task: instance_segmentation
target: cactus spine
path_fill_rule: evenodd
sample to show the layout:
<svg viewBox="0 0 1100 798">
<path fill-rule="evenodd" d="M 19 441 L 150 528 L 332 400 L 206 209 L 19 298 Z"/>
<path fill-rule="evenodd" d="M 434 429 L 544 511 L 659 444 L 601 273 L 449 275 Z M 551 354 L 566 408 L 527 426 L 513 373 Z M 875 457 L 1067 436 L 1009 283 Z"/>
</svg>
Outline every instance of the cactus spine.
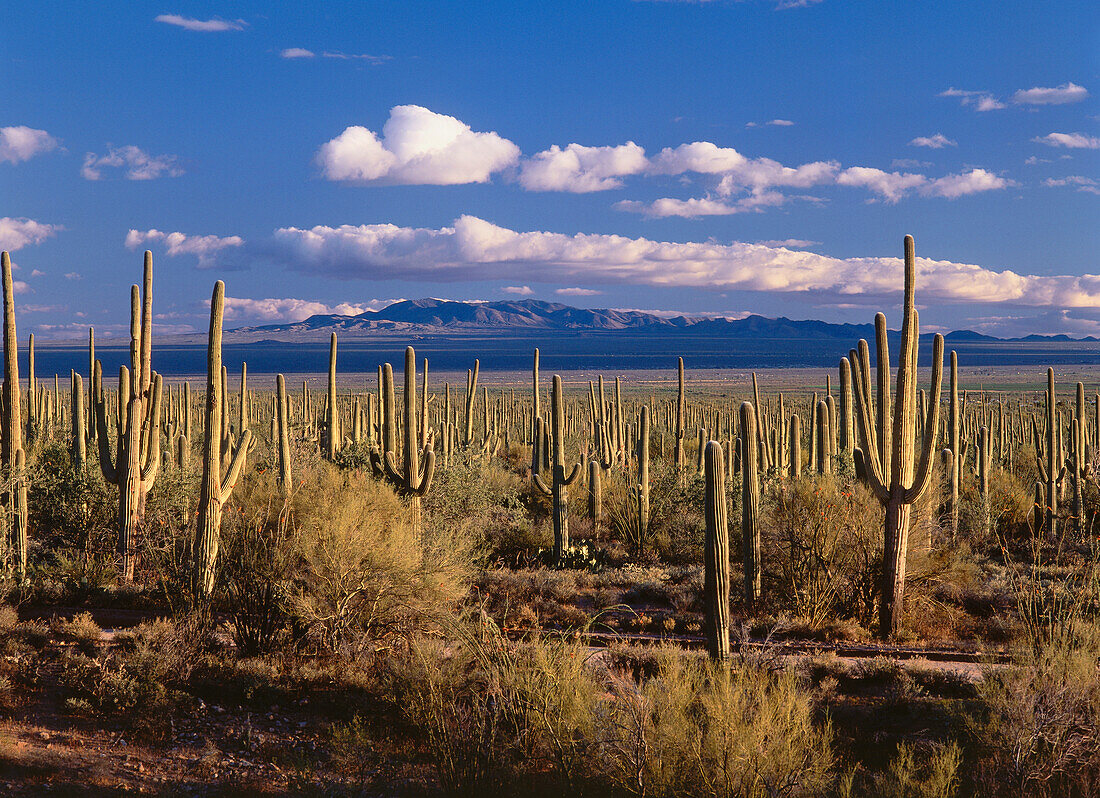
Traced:
<svg viewBox="0 0 1100 798">
<path fill-rule="evenodd" d="M 97 389 L 95 407 L 100 467 L 104 480 L 119 487 L 118 525 L 119 529 L 117 550 L 122 559 L 122 578 L 131 582 L 134 574 L 134 543 L 144 518 L 145 498 L 156 478 L 160 464 L 160 430 L 162 378 L 151 369 L 152 284 L 152 254 L 146 250 L 142 290 L 136 285 L 131 286 L 131 314 L 130 369 L 123 365 L 119 371 L 119 397 L 116 451 L 113 463 L 107 431 L 107 414 L 100 362 L 96 360 L 94 378 Z"/>
<path fill-rule="evenodd" d="M 207 598 L 213 592 L 216 562 L 220 541 L 220 529 L 224 504 L 228 501 L 243 468 L 252 435 L 251 430 L 244 430 L 236 446 L 224 475 L 222 471 L 222 429 L 227 420 L 223 417 L 222 344 L 222 326 L 224 307 L 224 283 L 218 280 L 213 289 L 208 340 L 208 360 L 205 422 L 203 448 L 203 468 L 196 535 L 193 546 L 193 585 L 196 595 Z"/>
<path fill-rule="evenodd" d="M 706 446 L 704 477 L 705 487 L 704 510 L 706 529 L 704 548 L 704 584 L 705 622 L 708 652 L 715 661 L 723 662 L 729 659 L 729 553 L 724 462 L 721 445 L 716 441 L 710 441 Z"/>
<path fill-rule="evenodd" d="M 551 497 L 554 538 L 554 562 L 561 562 L 569 545 L 567 488 L 575 481 L 580 471 L 580 463 L 575 463 L 567 477 L 565 463 L 565 415 L 562 382 L 559 375 L 554 375 L 552 384 L 551 411 L 552 435 L 551 439 L 552 457 L 550 486 L 546 484 L 541 473 L 541 468 L 532 472 L 532 479 L 535 485 L 543 494 Z"/>
<path fill-rule="evenodd" d="M 914 240 L 906 235 L 904 242 L 904 300 L 901 347 L 897 377 L 897 395 L 893 404 L 894 415 L 892 427 L 888 422 L 890 400 L 890 369 L 885 315 L 878 313 L 875 318 L 876 340 L 878 347 L 878 385 L 877 406 L 871 397 L 869 352 L 866 340 L 859 340 L 859 352 L 850 352 L 859 420 L 861 469 L 870 487 L 885 509 L 884 532 L 884 568 L 879 610 L 879 635 L 892 638 L 900 630 L 902 617 L 911 505 L 922 497 L 930 482 L 932 451 L 938 426 L 943 364 L 943 336 L 936 333 L 933 347 L 932 390 L 923 432 L 923 444 L 919 463 L 914 471 L 914 450 L 916 427 L 916 381 L 919 320 L 914 304 L 916 268 Z"/>
</svg>

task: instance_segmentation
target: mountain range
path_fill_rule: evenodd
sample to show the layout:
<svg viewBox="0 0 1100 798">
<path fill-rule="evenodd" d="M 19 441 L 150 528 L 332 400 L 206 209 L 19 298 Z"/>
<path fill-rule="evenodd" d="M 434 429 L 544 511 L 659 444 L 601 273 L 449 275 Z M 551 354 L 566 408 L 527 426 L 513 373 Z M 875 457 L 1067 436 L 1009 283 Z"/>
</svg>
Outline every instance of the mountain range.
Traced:
<svg viewBox="0 0 1100 798">
<path fill-rule="evenodd" d="M 301 341 L 326 339 L 333 331 L 343 339 L 407 336 L 419 337 L 512 334 L 536 334 L 541 335 L 599 333 L 622 331 L 659 335 L 663 333 L 701 337 L 787 340 L 874 339 L 873 324 L 838 324 L 815 320 L 795 320 L 752 315 L 736 319 L 680 315 L 671 317 L 638 310 L 576 308 L 568 305 L 529 299 L 492 302 L 468 302 L 426 298 L 396 302 L 380 310 L 353 315 L 315 315 L 298 322 L 243 327 L 225 332 L 226 343 L 253 343 L 261 341 Z M 1022 338 L 1002 339 L 968 330 L 958 330 L 945 335 L 947 342 L 1045 342 L 1096 341 L 1096 337 L 1073 339 L 1065 335 L 1030 335 Z"/>
</svg>

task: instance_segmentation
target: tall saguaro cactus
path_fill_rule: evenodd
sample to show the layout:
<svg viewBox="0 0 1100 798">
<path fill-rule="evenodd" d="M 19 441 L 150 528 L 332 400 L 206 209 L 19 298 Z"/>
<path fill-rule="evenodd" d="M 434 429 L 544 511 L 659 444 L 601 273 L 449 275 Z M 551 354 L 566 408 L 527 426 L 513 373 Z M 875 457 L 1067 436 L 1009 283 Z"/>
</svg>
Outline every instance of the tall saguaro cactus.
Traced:
<svg viewBox="0 0 1100 798">
<path fill-rule="evenodd" d="M 276 408 L 276 418 L 279 474 L 279 482 L 284 492 L 288 494 L 292 488 L 291 456 L 289 434 L 289 412 L 284 375 L 278 373 L 276 381 L 276 391 L 277 395 Z"/>
<path fill-rule="evenodd" d="M 222 429 L 227 420 L 223 415 L 222 346 L 222 327 L 224 307 L 224 283 L 220 280 L 215 283 L 212 296 L 208 346 L 207 380 L 203 454 L 203 473 L 200 491 L 197 528 L 192 551 L 193 568 L 192 575 L 194 589 L 197 595 L 207 597 L 213 592 L 216 563 L 220 542 L 220 530 L 224 505 L 229 499 L 243 468 L 252 436 L 251 430 L 243 430 L 224 475 L 222 471 Z"/>
<path fill-rule="evenodd" d="M 757 434 L 758 427 L 756 411 L 752 403 L 746 401 L 740 405 L 740 425 L 742 484 L 742 527 L 743 549 L 744 592 L 746 602 L 751 608 L 760 600 L 762 586 L 761 541 L 758 520 L 760 496 L 760 487 L 758 467 Z"/>
<path fill-rule="evenodd" d="M 17 337 L 11 262 L 7 251 L 0 253 L 0 268 L 2 272 L 4 317 L 4 376 L 0 406 L 2 417 L 0 424 L 0 463 L 9 475 L 9 489 L 5 498 L 9 520 L 0 541 L 5 568 L 21 580 L 25 577 L 26 561 L 28 514 L 26 477 L 24 472 L 25 454 L 23 447 Z"/>
<path fill-rule="evenodd" d="M 416 366 L 414 349 L 410 345 L 405 352 L 403 393 L 402 454 L 403 458 L 401 469 L 397 467 L 393 446 L 374 456 L 372 461 L 376 472 L 381 474 L 398 492 L 409 499 L 415 529 L 419 531 L 421 524 L 421 498 L 430 490 L 435 468 L 435 453 L 429 444 L 420 449 L 420 439 L 417 428 L 418 420 L 418 411 L 416 399 Z M 392 428 L 395 424 L 395 401 L 393 395 L 392 369 L 387 363 L 385 371 L 390 375 L 386 383 L 385 405 L 387 409 L 384 436 L 387 441 L 395 441 L 395 433 Z"/>
<path fill-rule="evenodd" d="M 870 385 L 870 361 L 867 341 L 860 339 L 859 350 L 850 352 L 859 421 L 861 470 L 870 487 L 885 509 L 884 534 L 884 568 L 879 610 L 879 635 L 889 638 L 899 632 L 902 617 L 911 506 L 922 497 L 930 484 L 933 448 L 939 421 L 943 360 L 943 336 L 936 333 L 933 346 L 932 383 L 919 463 L 914 471 L 917 402 L 916 383 L 919 319 L 914 304 L 916 270 L 915 247 L 912 236 L 906 236 L 904 242 L 904 302 L 896 396 L 893 402 L 893 423 L 888 423 L 891 402 L 889 357 L 885 316 L 881 312 L 874 317 L 878 350 L 878 402 L 872 400 Z"/>
<path fill-rule="evenodd" d="M 119 486 L 117 550 L 122 559 L 122 579 L 128 582 L 134 578 L 134 542 L 144 520 L 145 498 L 155 481 L 160 467 L 160 435 L 162 379 L 151 367 L 152 287 L 152 252 L 145 251 L 143 287 L 131 286 L 130 367 L 121 366 L 119 372 L 117 437 L 115 456 L 112 460 L 107 429 L 107 413 L 100 362 L 96 361 L 93 383 L 96 387 L 95 409 L 100 470 L 106 482 Z"/>
<path fill-rule="evenodd" d="M 551 408 L 551 419 L 552 431 L 551 436 L 552 458 L 550 481 L 548 486 L 539 469 L 532 472 L 532 481 L 543 494 L 551 497 L 554 538 L 554 562 L 561 562 L 569 545 L 568 516 L 568 486 L 573 484 L 580 472 L 580 463 L 575 463 L 570 473 L 566 476 L 565 457 L 565 415 L 562 383 L 560 375 L 554 375 L 552 385 Z"/>
<path fill-rule="evenodd" d="M 684 466 L 685 408 L 685 393 L 684 362 L 682 356 L 678 360 L 678 391 L 676 408 L 675 442 L 674 446 L 675 453 L 674 458 L 677 471 L 682 474 Z"/>
<path fill-rule="evenodd" d="M 705 622 L 708 652 L 715 661 L 724 662 L 729 658 L 729 561 L 724 460 L 721 445 L 716 441 L 710 441 L 705 448 L 704 481 L 705 485 L 704 512 L 706 528 L 704 547 L 704 584 Z"/>
</svg>

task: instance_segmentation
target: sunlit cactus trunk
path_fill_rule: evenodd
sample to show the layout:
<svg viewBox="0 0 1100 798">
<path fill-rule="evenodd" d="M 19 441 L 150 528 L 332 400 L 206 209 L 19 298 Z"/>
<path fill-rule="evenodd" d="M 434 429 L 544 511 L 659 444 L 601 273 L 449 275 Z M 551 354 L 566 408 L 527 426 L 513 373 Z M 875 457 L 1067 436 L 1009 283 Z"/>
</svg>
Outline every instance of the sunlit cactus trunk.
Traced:
<svg viewBox="0 0 1100 798">
<path fill-rule="evenodd" d="M 706 529 L 704 547 L 704 586 L 705 628 L 708 652 L 715 661 L 724 662 L 729 659 L 729 552 L 724 463 L 721 445 L 715 441 L 710 441 L 705 449 L 704 485 L 704 513 Z"/>
<path fill-rule="evenodd" d="M 92 379 L 96 387 L 95 408 L 100 467 L 104 480 L 119 487 L 117 552 L 121 558 L 121 576 L 125 582 L 133 581 L 135 566 L 135 543 L 144 518 L 146 496 L 156 479 L 160 464 L 160 434 L 162 378 L 151 369 L 152 291 L 152 256 L 147 250 L 144 261 L 143 287 L 131 286 L 130 367 L 122 366 L 119 371 L 118 418 L 115 455 L 112 459 L 107 428 L 106 398 L 103 389 L 101 364 L 96 360 Z"/>
<path fill-rule="evenodd" d="M 414 349 L 410 345 L 405 352 L 404 392 L 402 436 L 402 466 L 398 469 L 394 450 L 396 445 L 396 407 L 391 366 L 387 363 L 383 369 L 384 403 L 386 410 L 384 420 L 383 438 L 386 442 L 384 452 L 372 454 L 372 464 L 376 473 L 382 476 L 404 497 L 408 499 L 414 530 L 418 535 L 422 527 L 421 498 L 430 490 L 435 468 L 435 454 L 431 446 L 419 447 L 420 440 L 417 429 L 418 413 L 416 398 L 416 366 Z"/>
<path fill-rule="evenodd" d="M 203 453 L 203 471 L 200 493 L 197 526 L 192 553 L 192 581 L 195 594 L 206 599 L 214 590 L 216 564 L 220 541 L 220 531 L 224 505 L 230 497 L 242 470 L 252 435 L 251 430 L 245 430 L 238 441 L 227 469 L 223 475 L 221 453 L 224 417 L 222 370 L 222 329 L 224 306 L 224 282 L 216 281 L 212 295 L 208 347 L 207 381 Z"/>
<path fill-rule="evenodd" d="M 553 376 L 551 403 L 552 447 L 551 483 L 547 485 L 541 474 L 541 468 L 532 472 L 532 479 L 537 488 L 545 495 L 551 497 L 552 518 L 554 534 L 554 561 L 560 563 L 569 547 L 568 512 L 568 498 L 567 489 L 576 479 L 580 471 L 580 463 L 575 463 L 567 476 L 565 464 L 565 422 L 564 399 L 561 379 L 559 375 Z"/>
<path fill-rule="evenodd" d="M 870 387 L 870 360 L 867 342 L 860 339 L 858 351 L 850 352 L 859 422 L 861 449 L 859 453 L 860 469 L 873 492 L 885 508 L 884 535 L 884 565 L 879 608 L 879 635 L 884 638 L 896 636 L 902 624 L 910 511 L 913 504 L 921 498 L 930 483 L 933 446 L 938 425 L 943 365 L 943 337 L 937 333 L 934 339 L 932 369 L 932 386 L 927 417 L 924 424 L 920 461 L 914 470 L 917 407 L 916 380 L 919 324 L 914 302 L 916 267 L 914 242 L 911 236 L 905 236 L 904 259 L 905 282 L 902 333 L 892 425 L 888 421 L 890 404 L 890 369 L 885 315 L 878 313 L 875 320 L 878 355 L 878 387 L 877 404 L 872 398 Z"/>
<path fill-rule="evenodd" d="M 19 378 L 18 349 L 11 261 L 7 251 L 0 253 L 0 268 L 2 272 L 4 317 L 4 378 L 0 400 L 0 462 L 7 473 L 9 486 L 5 500 L 7 510 L 5 528 L 0 540 L 5 571 L 21 581 L 25 578 L 26 566 L 28 515 L 27 492 Z"/>
<path fill-rule="evenodd" d="M 744 594 L 747 605 L 752 609 L 760 599 L 762 586 L 761 543 L 758 519 L 760 496 L 760 487 L 757 439 L 758 424 L 755 410 L 751 402 L 743 402 L 740 407 L 740 425 L 742 480 L 742 536 L 744 583 Z"/>
<path fill-rule="evenodd" d="M 285 382 L 283 374 L 278 374 L 276 381 L 277 400 L 276 405 L 276 421 L 279 471 L 279 482 L 285 494 L 289 494 L 292 489 L 291 451 L 290 446 L 288 405 Z"/>
</svg>

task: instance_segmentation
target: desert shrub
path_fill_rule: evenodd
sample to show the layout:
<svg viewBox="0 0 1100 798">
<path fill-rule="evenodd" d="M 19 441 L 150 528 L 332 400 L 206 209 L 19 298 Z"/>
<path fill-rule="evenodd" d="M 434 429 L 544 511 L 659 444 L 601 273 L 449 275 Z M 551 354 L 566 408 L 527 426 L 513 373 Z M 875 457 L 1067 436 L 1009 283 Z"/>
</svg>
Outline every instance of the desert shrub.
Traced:
<svg viewBox="0 0 1100 798">
<path fill-rule="evenodd" d="M 417 655 L 397 676 L 394 698 L 424 733 L 444 791 L 451 795 L 518 794 L 533 773 L 554 794 L 610 794 L 667 796 L 799 796 L 823 794 L 833 780 L 830 728 L 814 722 L 814 706 L 795 674 L 749 666 L 732 669 L 714 666 L 702 657 L 667 648 L 651 655 L 655 662 L 640 679 L 606 666 L 604 658 L 593 658 L 582 643 L 554 637 L 537 639 L 523 646 L 507 646 L 494 624 L 483 615 L 456 634 L 450 645 L 435 643 L 417 648 Z"/>
<path fill-rule="evenodd" d="M 473 546 L 462 529 L 435 529 L 428 525 L 420 535 L 414 530 L 403 502 L 387 487 L 357 474 L 342 474 L 332 469 L 317 471 L 315 483 L 299 488 L 294 518 L 296 567 L 290 602 L 294 614 L 326 649 L 356 653 L 370 642 L 390 644 L 405 640 L 447 614 L 466 592 L 473 565 Z"/>
<path fill-rule="evenodd" d="M 75 615 L 72 619 L 64 620 L 55 618 L 51 624 L 51 631 L 67 639 L 74 641 L 81 652 L 88 655 L 93 655 L 102 641 L 102 631 L 92 618 L 91 614 L 86 612 Z"/>
<path fill-rule="evenodd" d="M 490 558 L 514 564 L 531 558 L 538 549 L 551 543 L 548 524 L 535 522 L 522 499 L 523 492 L 527 488 L 519 476 L 481 458 L 455 456 L 450 467 L 437 469 L 431 490 L 423 500 L 426 527 L 437 532 L 452 531 L 476 541 L 483 541 L 484 553 Z"/>
<path fill-rule="evenodd" d="M 704 479 L 695 471 L 693 463 L 688 462 L 682 475 L 677 473 L 674 464 L 656 458 L 651 465 L 650 480 L 650 492 L 651 500 L 649 533 L 655 550 L 662 561 L 674 564 L 698 564 L 702 562 L 705 525 L 703 513 Z M 730 495 L 728 508 L 731 520 L 739 514 L 740 486 L 739 479 L 734 475 L 727 474 L 727 487 Z"/>
<path fill-rule="evenodd" d="M 880 505 L 867 488 L 858 482 L 843 483 L 831 476 L 814 476 L 777 487 L 773 500 L 766 503 L 766 521 L 761 524 L 769 581 L 791 612 L 815 625 L 834 617 L 853 618 L 865 625 L 872 622 L 881 566 L 883 538 Z"/>
<path fill-rule="evenodd" d="M 959 786 L 962 753 L 958 745 L 925 745 L 919 750 L 912 746 L 902 743 L 885 771 L 874 773 L 851 773 L 841 780 L 837 794 L 843 798 L 858 795 L 867 798 L 950 798 L 956 794 Z"/>
<path fill-rule="evenodd" d="M 251 656 L 272 651 L 285 642 L 291 619 L 289 610 L 290 588 L 295 563 L 292 508 L 295 496 L 287 498 L 275 478 L 275 471 L 269 470 L 241 486 L 239 493 L 235 492 L 235 501 L 223 524 L 218 578 L 224 593 L 224 605 L 231 618 L 234 641 L 242 655 Z"/>
<path fill-rule="evenodd" d="M 113 551 L 117 534 L 117 490 L 106 484 L 100 475 L 94 451 L 89 451 L 90 456 L 84 471 L 74 470 L 69 449 L 61 443 L 48 443 L 39 451 L 30 468 L 28 498 L 30 527 L 34 532 L 32 536 L 29 567 L 36 578 L 51 578 L 59 569 L 71 573 L 71 564 L 88 562 L 91 572 L 96 568 L 90 561 L 96 552 Z"/>
<path fill-rule="evenodd" d="M 970 722 L 972 737 L 983 755 L 978 776 L 979 790 L 987 794 L 1005 790 L 1020 796 L 1091 795 L 1100 781 L 1100 679 L 1097 674 L 1100 636 L 1088 644 L 1079 636 L 1050 638 L 1038 651 L 1027 653 L 1017 665 L 1002 669 L 988 669 L 978 689 L 984 712 Z"/>
</svg>

